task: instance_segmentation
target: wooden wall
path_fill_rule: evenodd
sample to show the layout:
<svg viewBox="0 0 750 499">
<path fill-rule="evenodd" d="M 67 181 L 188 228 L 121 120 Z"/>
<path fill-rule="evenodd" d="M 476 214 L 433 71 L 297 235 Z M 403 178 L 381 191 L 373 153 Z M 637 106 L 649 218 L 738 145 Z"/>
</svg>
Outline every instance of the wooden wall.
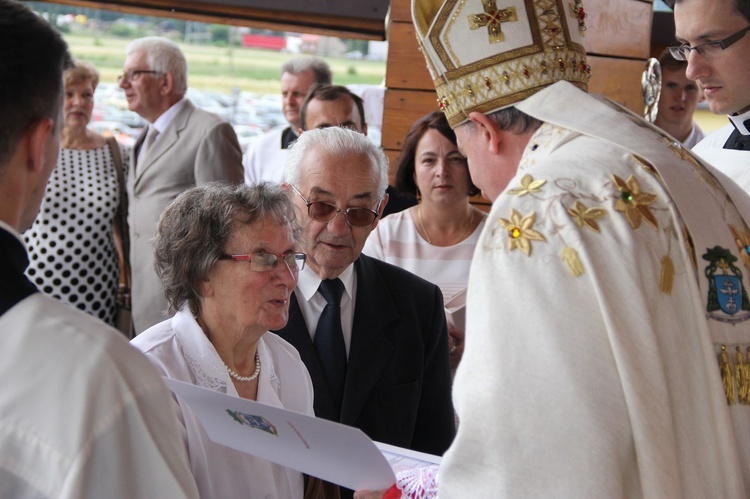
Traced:
<svg viewBox="0 0 750 499">
<path fill-rule="evenodd" d="M 645 63 L 650 54 L 650 38 L 652 14 L 652 2 L 643 0 L 590 0 L 583 3 L 587 13 L 585 43 L 592 71 L 589 87 L 590 92 L 603 94 L 623 104 L 639 114 L 643 112 L 640 80 Z M 419 52 L 415 31 L 411 18 L 411 0 L 391 0 L 391 13 L 388 36 L 389 43 L 383 123 L 382 145 L 393 166 L 400 152 L 406 132 L 415 120 L 437 108 L 434 88 L 423 55 Z M 474 202 L 480 204 L 488 204 L 486 200 L 477 197 Z M 391 177 L 393 182 L 395 172 L 392 168 Z"/>
</svg>

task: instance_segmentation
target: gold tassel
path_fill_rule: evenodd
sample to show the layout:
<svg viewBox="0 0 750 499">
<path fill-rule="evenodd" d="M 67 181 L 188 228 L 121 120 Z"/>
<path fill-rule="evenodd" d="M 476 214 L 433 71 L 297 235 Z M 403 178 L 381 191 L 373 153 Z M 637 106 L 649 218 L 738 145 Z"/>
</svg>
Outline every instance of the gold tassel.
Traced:
<svg viewBox="0 0 750 499">
<path fill-rule="evenodd" d="M 565 246 L 562 252 L 561 256 L 563 260 L 567 265 L 569 269 L 575 277 L 581 276 L 584 272 L 583 266 L 579 259 L 577 251 L 571 247 Z"/>
<path fill-rule="evenodd" d="M 726 345 L 721 345 L 720 364 L 720 371 L 728 406 L 735 405 L 735 391 L 733 370 L 732 369 L 730 356 L 726 350 Z"/>
<path fill-rule="evenodd" d="M 740 346 L 736 346 L 735 365 L 735 373 L 738 389 L 738 399 L 740 403 L 745 405 L 750 404 L 750 379 L 748 379 L 749 370 L 745 355 Z"/>
<path fill-rule="evenodd" d="M 665 255 L 661 261 L 660 286 L 661 291 L 666 294 L 671 294 L 673 286 L 675 273 L 673 261 L 669 255 Z"/>
</svg>

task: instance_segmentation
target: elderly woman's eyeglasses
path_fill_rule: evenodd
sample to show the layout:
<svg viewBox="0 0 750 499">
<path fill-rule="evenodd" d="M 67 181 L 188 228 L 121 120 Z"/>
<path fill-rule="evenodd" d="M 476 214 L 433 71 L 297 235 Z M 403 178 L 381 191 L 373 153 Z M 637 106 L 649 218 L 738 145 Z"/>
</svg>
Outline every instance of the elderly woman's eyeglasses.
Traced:
<svg viewBox="0 0 750 499">
<path fill-rule="evenodd" d="M 701 56 L 709 58 L 718 54 L 741 39 L 750 30 L 750 26 L 745 28 L 722 40 L 703 43 L 693 47 L 686 44 L 674 47 L 669 47 L 669 51 L 674 59 L 682 61 L 686 61 L 689 57 L 690 51 L 694 50 Z"/>
<path fill-rule="evenodd" d="M 378 211 L 362 207 L 355 207 L 347 208 L 342 210 L 332 204 L 320 201 L 309 202 L 294 186 L 290 184 L 292 188 L 303 200 L 307 207 L 309 217 L 318 222 L 325 223 L 329 222 L 335 218 L 339 213 L 343 213 L 347 224 L 353 227 L 364 227 L 372 225 L 378 216 Z M 380 205 L 379 201 L 378 210 Z"/>
<path fill-rule="evenodd" d="M 221 254 L 220 260 L 245 261 L 249 262 L 251 270 L 261 272 L 271 271 L 277 267 L 279 260 L 283 260 L 289 270 L 296 273 L 304 268 L 306 260 L 306 254 L 302 253 L 291 253 L 279 254 L 260 252 L 250 254 Z"/>
<path fill-rule="evenodd" d="M 117 76 L 117 82 L 121 84 L 126 84 L 136 80 L 143 74 L 161 74 L 164 72 L 152 70 L 130 70 L 121 75 Z"/>
</svg>

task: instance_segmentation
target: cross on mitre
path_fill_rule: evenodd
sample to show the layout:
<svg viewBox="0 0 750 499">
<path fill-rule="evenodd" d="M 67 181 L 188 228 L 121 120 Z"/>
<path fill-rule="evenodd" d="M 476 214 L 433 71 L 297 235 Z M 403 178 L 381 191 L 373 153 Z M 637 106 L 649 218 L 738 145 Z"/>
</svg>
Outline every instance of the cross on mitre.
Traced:
<svg viewBox="0 0 750 499">
<path fill-rule="evenodd" d="M 504 34 L 501 28 L 502 23 L 507 22 L 513 22 L 518 21 L 515 7 L 511 7 L 503 9 L 498 9 L 496 0 L 482 0 L 484 11 L 483 13 L 469 15 L 468 18 L 470 29 L 474 30 L 483 27 L 488 27 L 489 40 L 491 44 L 504 41 Z"/>
</svg>

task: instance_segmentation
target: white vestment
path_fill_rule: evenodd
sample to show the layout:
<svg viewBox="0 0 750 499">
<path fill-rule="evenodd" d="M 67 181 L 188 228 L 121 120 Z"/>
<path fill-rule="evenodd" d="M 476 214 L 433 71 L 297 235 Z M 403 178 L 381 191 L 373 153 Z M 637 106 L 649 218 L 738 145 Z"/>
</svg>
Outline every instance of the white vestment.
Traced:
<svg viewBox="0 0 750 499">
<path fill-rule="evenodd" d="M 692 149 L 693 152 L 735 181 L 745 192 L 750 193 L 750 151 L 731 149 L 724 149 L 723 147 L 734 130 L 734 126 L 731 123 L 708 135 Z"/>
<path fill-rule="evenodd" d="M 719 355 L 723 344 L 734 358 L 737 345 L 745 351 L 750 344 L 750 304 L 740 306 L 739 282 L 748 290 L 750 230 L 740 214 L 750 218 L 750 200 L 725 176 L 700 167 L 681 145 L 650 131 L 650 124 L 559 81 L 515 106 L 545 123 L 527 145 L 516 176 L 494 203 L 474 255 L 469 282 L 465 352 L 454 383 L 454 402 L 460 421 L 457 437 L 441 463 L 440 498 L 600 497 L 605 498 L 747 498 L 750 491 L 750 405 L 728 404 L 720 373 Z M 711 309 L 710 291 L 717 282 L 722 309 Z M 733 268 L 713 258 L 722 248 L 735 259 Z"/>
<path fill-rule="evenodd" d="M 169 392 L 155 370 L 141 354 L 132 349 L 120 333 L 91 316 L 37 292 L 16 305 L 0 317 L 0 450 L 0 498 L 101 498 L 114 499 L 199 497 L 176 424 L 176 415 L 169 403 Z"/>
<path fill-rule="evenodd" d="M 280 184 L 283 180 L 286 159 L 288 155 L 288 149 L 282 149 L 282 134 L 289 127 L 286 125 L 275 128 L 267 132 L 252 143 L 243 157 L 243 163 L 246 185 L 253 185 L 263 181 Z"/>
<path fill-rule="evenodd" d="M 301 498 L 303 494 L 303 478 L 301 473 L 253 456 L 236 451 L 211 441 L 197 418 L 189 408 L 178 403 L 180 426 L 201 497 L 210 498 Z M 238 397 L 237 392 L 219 355 L 189 311 L 183 307 L 174 317 L 152 327 L 132 340 L 132 344 L 144 353 L 165 376 Z M 312 383 L 296 349 L 275 334 L 266 334 L 259 340 L 257 348 L 261 364 L 258 385 L 257 401 L 271 406 L 280 407 L 314 416 Z"/>
</svg>

